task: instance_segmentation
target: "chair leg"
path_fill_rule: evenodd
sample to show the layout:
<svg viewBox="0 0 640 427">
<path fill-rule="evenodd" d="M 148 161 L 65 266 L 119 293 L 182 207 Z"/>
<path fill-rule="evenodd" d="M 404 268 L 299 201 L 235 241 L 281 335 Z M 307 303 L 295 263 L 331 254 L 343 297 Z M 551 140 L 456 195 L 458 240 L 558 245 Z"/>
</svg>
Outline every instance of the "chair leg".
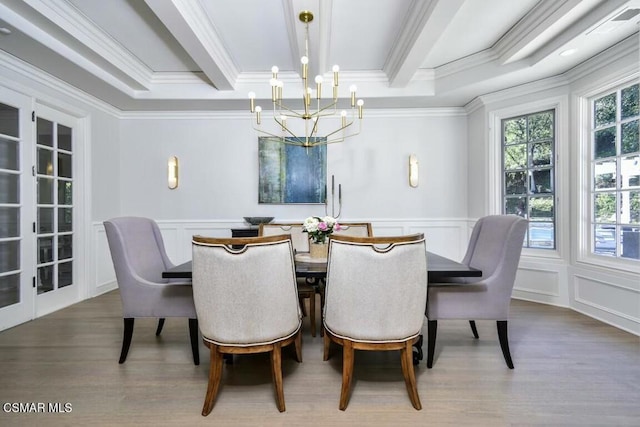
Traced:
<svg viewBox="0 0 640 427">
<path fill-rule="evenodd" d="M 437 320 L 428 320 L 428 335 L 427 364 L 427 368 L 431 369 L 432 368 L 435 349 L 436 336 L 437 332 Z"/>
<path fill-rule="evenodd" d="M 324 332 L 324 327 L 321 328 L 323 332 L 321 335 L 323 336 L 323 361 L 325 361 L 329 360 L 330 356 L 330 352 L 331 340 L 328 335 L 328 333 Z"/>
<path fill-rule="evenodd" d="M 120 358 L 119 360 L 119 364 L 123 364 L 127 357 L 131 342 L 134 326 L 134 318 L 124 318 L 124 327 L 123 340 Z"/>
<path fill-rule="evenodd" d="M 497 328 L 499 340 L 502 351 L 505 361 L 507 365 L 510 369 L 514 369 L 514 367 L 510 353 L 509 344 L 508 344 L 507 321 L 505 320 L 501 321 L 497 321 Z"/>
<path fill-rule="evenodd" d="M 298 332 L 294 341 L 296 359 L 300 364 L 302 361 L 302 337 L 301 339 L 302 333 L 302 332 L 301 328 Z"/>
<path fill-rule="evenodd" d="M 302 313 L 303 317 L 305 317 L 307 316 L 306 309 L 304 302 L 304 298 L 305 299 L 303 295 L 299 295 L 299 303 Z"/>
<path fill-rule="evenodd" d="M 323 319 L 325 300 L 325 288 L 326 284 L 323 279 L 320 279 L 319 282 L 318 288 L 318 292 L 320 295 L 320 306 L 321 322 L 320 322 L 322 325 Z M 324 333 L 324 328 L 321 327 L 320 331 L 321 335 L 322 337 Z"/>
<path fill-rule="evenodd" d="M 276 395 L 276 401 L 279 412 L 283 412 L 286 410 L 283 389 L 282 371 L 281 362 L 281 344 L 278 342 L 273 345 L 273 349 L 270 351 L 272 376 Z"/>
<path fill-rule="evenodd" d="M 219 353 L 216 345 L 210 343 L 210 368 L 207 391 L 205 397 L 202 413 L 203 417 L 209 415 L 213 408 L 219 388 L 222 375 L 222 355 Z"/>
<path fill-rule="evenodd" d="M 161 333 L 165 322 L 165 318 L 159 318 L 157 327 L 155 335 L 159 337 Z"/>
<path fill-rule="evenodd" d="M 418 393 L 413 362 L 413 348 L 411 340 L 407 340 L 405 347 L 401 348 L 401 362 L 404 379 L 411 403 L 416 410 L 421 410 L 422 408 Z"/>
<path fill-rule="evenodd" d="M 311 327 L 311 333 L 312 337 L 316 337 L 316 321 L 315 294 L 315 290 L 309 294 L 309 316 Z"/>
<path fill-rule="evenodd" d="M 350 341 L 345 339 L 343 342 L 343 363 L 342 384 L 339 409 L 345 411 L 348 404 L 354 365 L 354 354 L 353 343 Z"/>
<path fill-rule="evenodd" d="M 469 323 L 473 334 L 476 339 L 480 338 L 479 337 L 479 336 L 476 326 L 475 320 L 469 320 Z"/>
<path fill-rule="evenodd" d="M 199 365 L 200 364 L 198 338 L 198 320 L 189 318 L 189 330 L 191 346 L 193 356 L 194 364 Z"/>
</svg>

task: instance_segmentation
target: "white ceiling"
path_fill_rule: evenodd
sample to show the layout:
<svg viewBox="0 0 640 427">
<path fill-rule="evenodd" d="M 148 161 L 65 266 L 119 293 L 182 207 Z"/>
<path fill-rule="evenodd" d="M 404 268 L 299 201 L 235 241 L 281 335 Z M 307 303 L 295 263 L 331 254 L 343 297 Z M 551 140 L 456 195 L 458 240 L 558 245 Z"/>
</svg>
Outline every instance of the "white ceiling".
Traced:
<svg viewBox="0 0 640 427">
<path fill-rule="evenodd" d="M 332 64 L 340 64 L 340 96 L 346 96 L 350 84 L 356 84 L 367 108 L 463 106 L 480 95 L 524 83 L 563 74 L 575 66 L 630 37 L 638 37 L 640 14 L 625 19 L 640 7 L 639 0 L 139 0 L 0 0 L 0 41 L 0 49 L 122 110 L 151 110 L 246 109 L 248 91 L 255 91 L 259 98 L 270 99 L 271 65 L 279 65 L 279 78 L 285 82 L 285 98 L 300 99 L 300 58 L 304 53 L 304 25 L 298 19 L 299 11 L 310 10 L 315 16 L 309 28 L 310 77 L 322 72 L 329 81 Z M 568 48 L 577 49 L 572 56 L 559 55 Z"/>
</svg>

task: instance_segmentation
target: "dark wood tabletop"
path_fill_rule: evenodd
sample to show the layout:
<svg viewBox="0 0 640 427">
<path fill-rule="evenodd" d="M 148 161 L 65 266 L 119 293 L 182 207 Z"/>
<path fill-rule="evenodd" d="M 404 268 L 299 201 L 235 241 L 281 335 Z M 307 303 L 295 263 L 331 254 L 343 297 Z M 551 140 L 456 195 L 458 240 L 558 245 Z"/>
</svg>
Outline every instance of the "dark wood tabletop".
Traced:
<svg viewBox="0 0 640 427">
<path fill-rule="evenodd" d="M 430 282 L 437 282 L 445 278 L 464 277 L 482 277 L 482 271 L 465 265 L 445 257 L 429 252 L 427 253 L 428 271 L 428 277 Z M 296 273 L 298 277 L 322 278 L 326 277 L 327 263 L 305 262 L 295 261 Z M 176 266 L 162 273 L 163 278 L 192 278 L 192 263 L 189 261 Z"/>
</svg>

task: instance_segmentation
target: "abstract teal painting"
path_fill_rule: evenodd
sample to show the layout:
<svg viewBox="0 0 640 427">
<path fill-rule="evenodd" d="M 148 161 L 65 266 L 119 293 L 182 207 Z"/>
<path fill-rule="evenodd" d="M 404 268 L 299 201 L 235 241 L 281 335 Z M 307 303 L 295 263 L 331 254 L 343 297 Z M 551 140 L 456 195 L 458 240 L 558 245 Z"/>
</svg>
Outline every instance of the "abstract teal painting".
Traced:
<svg viewBox="0 0 640 427">
<path fill-rule="evenodd" d="M 311 147 L 303 147 L 270 140 L 265 137 L 258 138 L 259 150 L 259 204 L 321 204 L 325 202 L 326 194 L 326 145 L 318 145 Z M 317 138 L 312 141 L 322 141 Z"/>
</svg>

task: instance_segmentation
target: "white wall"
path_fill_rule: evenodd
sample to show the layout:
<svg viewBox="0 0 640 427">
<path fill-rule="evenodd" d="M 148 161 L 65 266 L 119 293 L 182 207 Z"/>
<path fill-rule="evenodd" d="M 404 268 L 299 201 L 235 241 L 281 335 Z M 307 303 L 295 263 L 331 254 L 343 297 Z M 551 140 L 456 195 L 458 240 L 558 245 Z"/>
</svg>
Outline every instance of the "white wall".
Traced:
<svg viewBox="0 0 640 427">
<path fill-rule="evenodd" d="M 239 112 L 235 114 L 211 114 L 194 119 L 169 113 L 137 117 L 134 113 L 121 121 L 121 209 L 123 213 L 169 220 L 242 220 L 242 216 L 274 216 L 278 219 L 300 220 L 307 216 L 325 214 L 323 205 L 258 205 L 258 150 L 257 135 L 250 127 L 248 113 Z M 328 146 L 328 176 L 335 175 L 336 184 L 342 184 L 343 204 L 342 218 L 366 218 L 372 220 L 384 218 L 466 218 L 466 116 L 461 109 L 386 112 L 376 111 L 367 114 L 361 134 L 342 143 Z M 166 183 L 167 157 L 177 155 L 180 163 L 180 182 L 178 190 L 168 190 Z M 414 189 L 408 186 L 408 156 L 414 152 L 420 161 L 420 186 Z"/>
</svg>

